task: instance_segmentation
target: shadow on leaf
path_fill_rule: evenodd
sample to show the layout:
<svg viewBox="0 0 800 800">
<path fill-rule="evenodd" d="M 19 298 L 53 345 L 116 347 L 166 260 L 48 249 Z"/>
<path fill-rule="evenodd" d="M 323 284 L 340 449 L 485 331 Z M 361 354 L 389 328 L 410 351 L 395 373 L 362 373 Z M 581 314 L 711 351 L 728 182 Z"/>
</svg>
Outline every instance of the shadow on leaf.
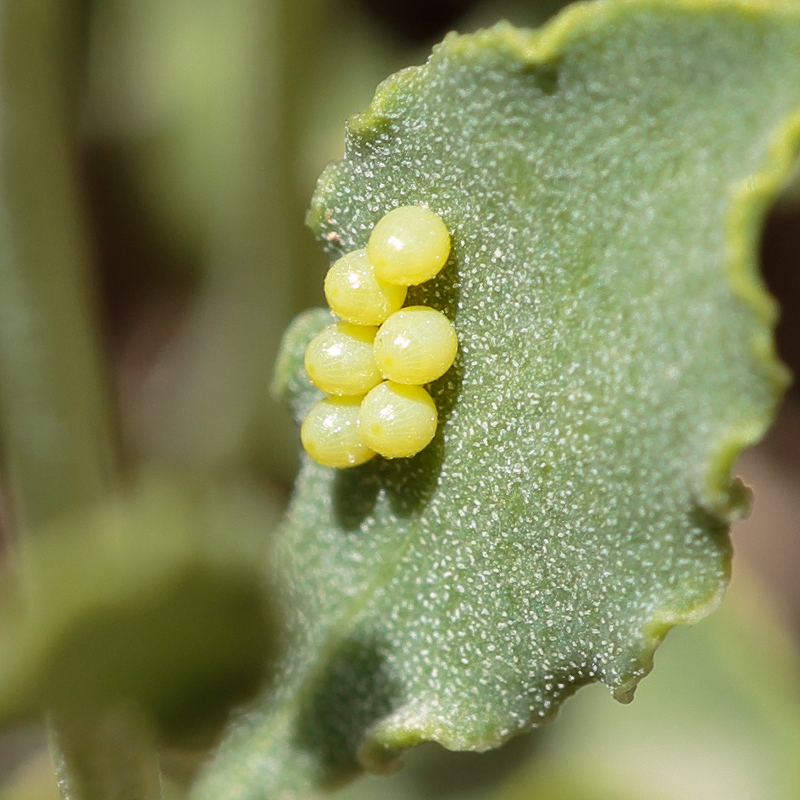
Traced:
<svg viewBox="0 0 800 800">
<path fill-rule="evenodd" d="M 310 697 L 301 711 L 296 730 L 296 743 L 300 748 L 312 752 L 323 769 L 323 781 L 329 788 L 340 784 L 362 771 L 356 755 L 367 730 L 376 722 L 391 712 L 399 697 L 399 689 L 389 674 L 385 655 L 386 647 L 371 636 L 363 639 L 350 638 L 342 642 L 327 662 L 325 670 L 316 683 Z"/>
</svg>

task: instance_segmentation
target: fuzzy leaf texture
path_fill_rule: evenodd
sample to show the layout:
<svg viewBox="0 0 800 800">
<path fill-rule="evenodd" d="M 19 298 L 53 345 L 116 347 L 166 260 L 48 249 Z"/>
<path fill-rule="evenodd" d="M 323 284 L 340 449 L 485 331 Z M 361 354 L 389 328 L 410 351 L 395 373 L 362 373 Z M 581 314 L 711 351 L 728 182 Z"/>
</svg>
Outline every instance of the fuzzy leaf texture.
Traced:
<svg viewBox="0 0 800 800">
<path fill-rule="evenodd" d="M 344 158 L 323 174 L 309 215 L 310 225 L 332 258 L 365 245 L 372 226 L 393 206 L 422 202 L 441 214 L 452 234 L 453 253 L 442 275 L 409 297 L 444 310 L 453 320 L 460 340 L 460 360 L 433 388 L 442 419 L 434 444 L 414 458 L 334 471 L 304 460 L 279 544 L 286 600 L 293 613 L 294 651 L 276 691 L 234 724 L 197 790 L 197 798 L 297 798 L 366 770 L 389 770 L 401 749 L 430 739 L 452 749 L 486 750 L 552 717 L 562 701 L 583 684 L 601 680 L 624 702 L 651 667 L 654 650 L 672 625 L 698 620 L 719 602 L 730 572 L 729 524 L 747 510 L 748 492 L 729 473 L 738 453 L 765 431 L 787 378 L 771 345 L 774 308 L 755 271 L 759 223 L 790 167 L 800 125 L 800 7 L 752 2 L 614 0 L 572 7 L 540 31 L 519 31 L 506 24 L 470 36 L 449 35 L 424 66 L 403 71 L 381 85 L 368 111 L 350 121 Z M 329 319 L 327 312 L 309 312 L 288 331 L 275 382 L 300 420 L 315 394 L 301 368 L 304 345 Z"/>
</svg>

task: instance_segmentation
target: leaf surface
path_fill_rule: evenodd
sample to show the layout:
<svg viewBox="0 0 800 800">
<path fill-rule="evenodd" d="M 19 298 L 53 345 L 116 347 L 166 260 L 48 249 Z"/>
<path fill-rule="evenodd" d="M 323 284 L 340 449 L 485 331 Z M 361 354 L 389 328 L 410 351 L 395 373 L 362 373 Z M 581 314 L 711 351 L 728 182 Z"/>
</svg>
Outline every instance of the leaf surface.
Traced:
<svg viewBox="0 0 800 800">
<path fill-rule="evenodd" d="M 365 245 L 372 226 L 393 206 L 421 202 L 441 213 L 453 237 L 453 255 L 440 277 L 409 295 L 450 315 L 460 338 L 460 360 L 433 388 L 442 421 L 433 445 L 414 458 L 337 471 L 304 461 L 283 530 L 280 557 L 295 646 L 276 694 L 235 724 L 196 794 L 203 798 L 294 798 L 368 770 L 388 770 L 400 749 L 431 739 L 451 749 L 486 750 L 549 718 L 579 685 L 601 680 L 624 702 L 651 666 L 653 651 L 673 624 L 695 621 L 718 604 L 729 574 L 728 524 L 747 510 L 748 492 L 729 473 L 737 454 L 766 427 L 786 379 L 772 349 L 773 305 L 761 287 L 754 265 L 760 218 L 790 166 L 800 120 L 800 11 L 787 4 L 615 1 L 573 7 L 541 31 L 519 31 L 506 24 L 473 35 L 448 37 L 424 66 L 403 71 L 381 85 L 369 110 L 350 122 L 344 159 L 323 173 L 308 221 L 332 258 Z M 286 336 L 275 385 L 301 418 L 315 395 L 302 370 L 303 346 L 330 318 L 322 310 L 303 315 Z"/>
<path fill-rule="evenodd" d="M 532 751 L 528 761 L 513 772 L 499 791 L 488 794 L 489 800 L 602 800 L 606 798 L 677 800 L 753 800 L 792 800 L 800 794 L 800 768 L 796 757 L 800 743 L 800 652 L 764 588 L 738 566 L 723 608 L 693 629 L 676 631 L 674 640 L 658 655 L 658 667 L 641 688 L 633 707 L 621 709 L 593 690 L 584 692 L 566 708 L 545 747 Z"/>
</svg>

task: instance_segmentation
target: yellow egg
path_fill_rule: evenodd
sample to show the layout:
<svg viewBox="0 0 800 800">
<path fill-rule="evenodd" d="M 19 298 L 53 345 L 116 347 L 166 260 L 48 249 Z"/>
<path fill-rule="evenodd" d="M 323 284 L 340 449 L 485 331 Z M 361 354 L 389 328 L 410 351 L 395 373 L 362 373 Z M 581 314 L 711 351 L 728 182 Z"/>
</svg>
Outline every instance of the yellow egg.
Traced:
<svg viewBox="0 0 800 800">
<path fill-rule="evenodd" d="M 439 311 L 425 306 L 412 306 L 398 311 L 387 319 L 380 328 L 374 342 L 374 360 L 384 377 L 398 383 L 419 385 L 431 382 L 445 373 L 453 363 L 458 349 L 458 342 L 455 330 L 445 315 Z"/>
<path fill-rule="evenodd" d="M 373 326 L 356 325 L 344 322 L 339 322 L 324 329 L 308 345 L 305 355 L 305 368 L 311 382 L 324 392 L 333 395 L 352 395 L 362 396 L 382 380 L 381 374 L 375 363 L 373 353 L 373 343 L 378 329 Z"/>
<path fill-rule="evenodd" d="M 359 433 L 357 422 L 361 399 L 350 397 L 333 397 L 323 399 L 313 406 L 307 415 L 301 427 L 301 441 L 307 453 L 316 461 L 325 466 L 341 468 L 353 467 L 363 463 L 375 456 L 375 452 L 366 445 Z"/>
<path fill-rule="evenodd" d="M 407 289 L 403 286 L 386 284 L 377 278 L 368 258 L 366 248 L 348 254 L 338 260 L 331 266 L 325 279 L 324 289 L 327 301 L 333 312 L 348 322 L 363 325 L 379 325 L 394 312 L 403 306 Z"/>
<path fill-rule="evenodd" d="M 369 260 L 373 264 L 376 276 L 385 282 L 404 285 L 418 285 L 436 276 L 446 263 L 450 250 L 450 236 L 446 225 L 438 214 L 421 206 L 404 206 L 390 211 L 375 225 L 368 243 Z"/>
<path fill-rule="evenodd" d="M 419 386 L 410 386 L 388 381 L 375 387 L 363 399 L 358 417 L 358 424 L 361 437 L 368 446 L 386 458 L 410 457 L 421 451 L 431 442 L 436 431 L 438 419 L 437 409 L 429 393 Z"/>
</svg>

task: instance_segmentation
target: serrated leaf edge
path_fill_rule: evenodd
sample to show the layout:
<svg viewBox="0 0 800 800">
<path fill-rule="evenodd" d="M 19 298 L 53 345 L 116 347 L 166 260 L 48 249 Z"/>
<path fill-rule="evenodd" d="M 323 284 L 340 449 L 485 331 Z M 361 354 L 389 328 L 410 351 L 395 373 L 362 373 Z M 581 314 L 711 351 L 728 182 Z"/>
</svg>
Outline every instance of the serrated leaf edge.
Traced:
<svg viewBox="0 0 800 800">
<path fill-rule="evenodd" d="M 726 274 L 731 293 L 754 312 L 759 325 L 748 344 L 773 391 L 773 405 L 762 417 L 738 422 L 709 453 L 702 506 L 727 524 L 743 516 L 747 504 L 740 487 L 730 474 L 741 452 L 764 436 L 791 376 L 777 355 L 772 328 L 778 315 L 776 303 L 763 284 L 757 265 L 758 240 L 764 214 L 790 173 L 800 141 L 800 109 L 774 132 L 763 168 L 744 179 L 732 189 L 726 224 Z M 397 95 L 407 81 L 427 72 L 430 62 L 448 54 L 470 54 L 487 47 L 502 48 L 519 57 L 521 64 L 543 66 L 557 61 L 570 43 L 630 11 L 664 10 L 702 13 L 706 11 L 732 10 L 755 16 L 770 14 L 800 21 L 800 8 L 790 3 L 757 0 L 608 0 L 604 2 L 581 2 L 568 8 L 540 30 L 520 30 L 503 21 L 491 28 L 471 34 L 449 34 L 434 50 L 427 63 L 400 71 L 380 84 L 368 109 L 348 120 L 347 136 L 354 140 L 368 141 L 383 130 L 391 119 Z M 655 651 L 671 628 L 679 624 L 694 624 L 717 608 L 725 594 L 725 585 L 689 609 L 677 610 L 662 609 L 648 620 L 641 632 L 642 647 L 636 670 L 611 689 L 618 701 L 629 702 L 638 683 L 651 671 Z M 376 724 L 366 736 L 358 755 L 364 768 L 378 773 L 395 769 L 399 750 L 436 737 L 424 726 L 400 729 L 387 719 Z M 324 198 L 338 178 L 341 161 L 328 166 L 319 179 L 306 222 L 319 237 L 325 217 Z M 321 242 L 328 251 L 337 251 L 339 241 L 329 239 Z M 489 746 L 502 744 L 500 739 Z"/>
</svg>

